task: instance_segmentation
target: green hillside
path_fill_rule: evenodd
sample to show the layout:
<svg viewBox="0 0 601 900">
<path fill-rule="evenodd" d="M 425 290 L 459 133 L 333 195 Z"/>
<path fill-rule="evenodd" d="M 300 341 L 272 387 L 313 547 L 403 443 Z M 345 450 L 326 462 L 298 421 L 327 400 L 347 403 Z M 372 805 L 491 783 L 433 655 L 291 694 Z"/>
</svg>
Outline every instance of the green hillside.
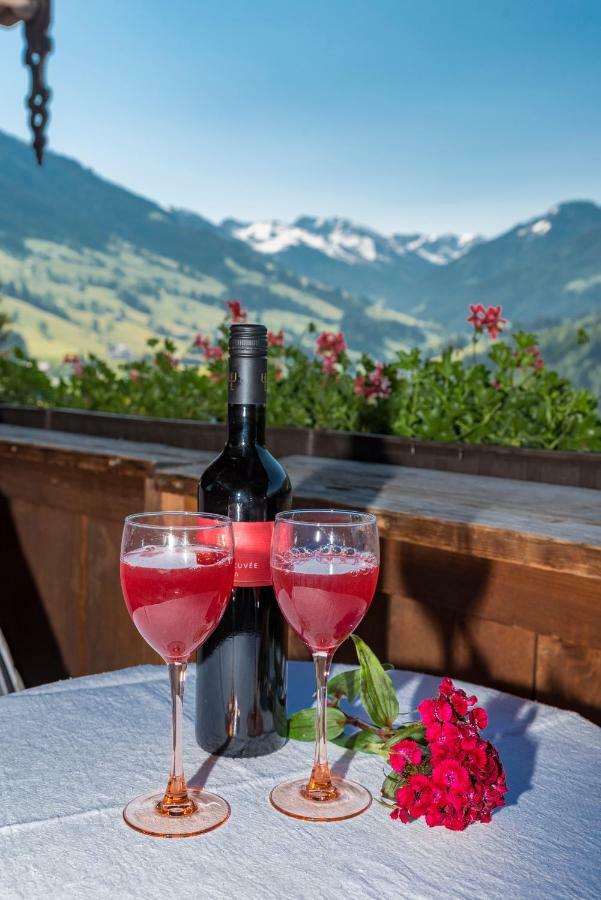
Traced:
<svg viewBox="0 0 601 900">
<path fill-rule="evenodd" d="M 198 331 L 211 331 L 222 318 L 226 298 L 239 297 L 254 317 L 273 329 L 285 328 L 289 335 L 301 335 L 311 321 L 321 329 L 343 329 L 352 349 L 386 356 L 403 346 L 435 344 L 442 329 L 401 314 L 389 316 L 371 301 L 292 273 L 237 240 L 226 237 L 209 222 L 194 214 L 164 208 L 102 179 L 76 162 L 50 153 L 42 169 L 36 167 L 26 144 L 0 132 L 0 295 L 30 353 L 51 362 L 61 359 L 65 353 L 94 352 L 115 357 L 140 354 L 148 337 L 160 333 L 186 345 Z"/>
<path fill-rule="evenodd" d="M 531 325 L 544 316 L 570 319 L 591 313 L 601 308 L 601 207 L 589 201 L 575 201 L 561 204 L 540 218 L 518 226 L 498 237 L 478 244 L 463 256 L 446 266 L 433 269 L 420 284 L 415 296 L 420 314 L 444 322 L 452 328 L 461 328 L 467 303 L 501 304 L 511 320 Z"/>
<path fill-rule="evenodd" d="M 539 332 L 541 348 L 546 364 L 568 378 L 577 386 L 587 388 L 593 395 L 601 400 L 601 311 L 570 322 L 565 322 L 542 329 Z"/>
</svg>

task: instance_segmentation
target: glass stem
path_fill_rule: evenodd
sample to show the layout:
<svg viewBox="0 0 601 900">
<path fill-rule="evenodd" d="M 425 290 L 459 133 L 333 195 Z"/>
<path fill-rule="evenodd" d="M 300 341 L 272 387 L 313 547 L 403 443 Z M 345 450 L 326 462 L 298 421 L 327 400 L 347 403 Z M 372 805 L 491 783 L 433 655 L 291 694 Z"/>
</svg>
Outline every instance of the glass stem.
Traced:
<svg viewBox="0 0 601 900">
<path fill-rule="evenodd" d="M 311 799 L 321 801 L 334 799 L 339 795 L 332 782 L 327 753 L 327 683 L 332 659 L 332 655 L 325 652 L 318 652 L 313 655 L 315 667 L 317 690 L 316 728 L 316 739 L 314 763 L 309 783 L 303 792 L 305 796 Z"/>
<path fill-rule="evenodd" d="M 170 776 L 164 796 L 159 806 L 161 811 L 169 815 L 177 816 L 186 815 L 196 810 L 196 803 L 189 797 L 183 769 L 183 749 L 182 742 L 183 720 L 183 699 L 185 674 L 188 663 L 170 663 L 168 667 L 170 680 L 172 703 L 172 755 Z"/>
</svg>

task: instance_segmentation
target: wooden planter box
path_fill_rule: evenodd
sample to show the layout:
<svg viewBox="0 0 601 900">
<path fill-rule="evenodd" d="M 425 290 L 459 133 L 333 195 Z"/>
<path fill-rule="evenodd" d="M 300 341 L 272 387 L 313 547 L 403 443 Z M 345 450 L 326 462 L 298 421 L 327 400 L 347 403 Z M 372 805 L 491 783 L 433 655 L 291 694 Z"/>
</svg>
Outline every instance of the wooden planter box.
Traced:
<svg viewBox="0 0 601 900">
<path fill-rule="evenodd" d="M 568 452 L 415 440 L 393 436 L 295 428 L 270 428 L 269 433 L 269 447 L 278 458 L 292 454 L 388 464 L 494 477 L 601 489 L 601 454 Z M 189 449 L 219 451 L 224 445 L 225 425 L 191 420 L 168 419 L 66 409 L 42 409 L 28 406 L 0 405 L 0 423 L 55 430 L 101 437 L 167 445 Z"/>
</svg>

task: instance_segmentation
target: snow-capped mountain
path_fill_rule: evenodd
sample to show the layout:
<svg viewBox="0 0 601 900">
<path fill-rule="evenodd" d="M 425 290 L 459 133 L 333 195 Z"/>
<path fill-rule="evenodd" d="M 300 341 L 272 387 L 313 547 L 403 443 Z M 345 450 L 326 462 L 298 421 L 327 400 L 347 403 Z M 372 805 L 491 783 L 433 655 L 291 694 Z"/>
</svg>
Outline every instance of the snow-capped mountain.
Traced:
<svg viewBox="0 0 601 900">
<path fill-rule="evenodd" d="M 323 218 L 303 216 L 290 223 L 274 220 L 268 220 L 246 223 L 231 219 L 223 221 L 222 227 L 227 234 L 245 242 L 261 253 L 275 255 L 296 247 L 305 247 L 350 265 L 394 261 L 396 257 L 405 257 L 412 254 L 434 265 L 443 265 L 465 254 L 480 238 L 472 234 L 455 235 L 397 234 L 385 236 L 372 229 L 343 218 Z"/>
<path fill-rule="evenodd" d="M 518 228 L 517 233 L 518 237 L 527 237 L 531 238 L 547 234 L 552 229 L 552 223 L 548 217 L 529 222 L 525 225 Z M 558 210 L 554 209 L 549 212 L 549 217 L 555 215 Z"/>
<path fill-rule="evenodd" d="M 348 221 L 341 219 L 321 219 L 306 217 L 301 217 L 291 224 L 276 220 L 260 221 L 246 224 L 228 220 L 222 224 L 230 235 L 244 241 L 261 253 L 270 254 L 277 254 L 294 247 L 304 246 L 351 265 L 358 262 L 374 262 L 384 257 L 387 251 L 386 242 L 375 232 L 354 226 Z"/>
<path fill-rule="evenodd" d="M 354 294 L 365 295 L 402 312 L 410 312 L 415 303 L 415 288 L 431 270 L 443 267 L 467 254 L 481 239 L 472 234 L 458 235 L 395 234 L 388 236 L 344 218 L 324 218 L 301 216 L 290 224 L 275 219 L 247 223 L 232 219 L 225 220 L 220 227 L 223 234 L 238 239 L 262 254 L 270 255 L 292 272 L 317 282 L 333 285 Z"/>
<path fill-rule="evenodd" d="M 481 242 L 483 238 L 473 233 L 453 234 L 452 233 L 441 234 L 393 235 L 391 241 L 397 254 L 401 256 L 412 252 L 433 265 L 445 265 L 463 256 L 470 251 L 472 247 Z"/>
</svg>

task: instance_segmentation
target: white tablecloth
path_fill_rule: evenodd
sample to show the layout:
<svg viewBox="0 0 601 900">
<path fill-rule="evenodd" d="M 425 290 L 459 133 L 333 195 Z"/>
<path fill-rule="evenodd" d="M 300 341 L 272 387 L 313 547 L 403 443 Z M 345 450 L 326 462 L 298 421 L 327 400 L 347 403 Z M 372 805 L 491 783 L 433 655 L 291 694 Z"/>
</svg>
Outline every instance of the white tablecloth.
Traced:
<svg viewBox="0 0 601 900">
<path fill-rule="evenodd" d="M 206 757 L 194 741 L 194 666 L 190 667 L 187 689 L 185 757 L 189 780 L 222 794 L 231 804 L 232 816 L 224 826 L 205 836 L 167 841 L 140 835 L 124 825 L 120 813 L 125 802 L 137 794 L 164 786 L 169 756 L 170 702 L 165 668 L 146 666 L 49 685 L 0 699 L 0 898 L 161 898 L 400 898 L 591 898 L 600 896 L 600 771 L 601 729 L 576 715 L 469 684 L 489 710 L 490 725 L 486 735 L 498 745 L 509 782 L 508 806 L 495 814 L 490 825 L 474 825 L 462 834 L 427 827 L 422 820 L 407 826 L 392 821 L 378 803 L 358 818 L 341 823 L 304 823 L 279 815 L 268 803 L 270 787 L 281 780 L 309 772 L 312 746 L 293 742 L 272 756 L 242 761 Z M 349 774 L 377 794 L 382 778 L 382 760 L 360 754 L 352 756 L 330 745 L 336 772 Z M 435 690 L 437 678 L 398 671 L 394 675 L 403 711 Z M 296 663 L 290 667 L 290 710 L 308 705 L 312 687 L 312 666 Z"/>
</svg>

